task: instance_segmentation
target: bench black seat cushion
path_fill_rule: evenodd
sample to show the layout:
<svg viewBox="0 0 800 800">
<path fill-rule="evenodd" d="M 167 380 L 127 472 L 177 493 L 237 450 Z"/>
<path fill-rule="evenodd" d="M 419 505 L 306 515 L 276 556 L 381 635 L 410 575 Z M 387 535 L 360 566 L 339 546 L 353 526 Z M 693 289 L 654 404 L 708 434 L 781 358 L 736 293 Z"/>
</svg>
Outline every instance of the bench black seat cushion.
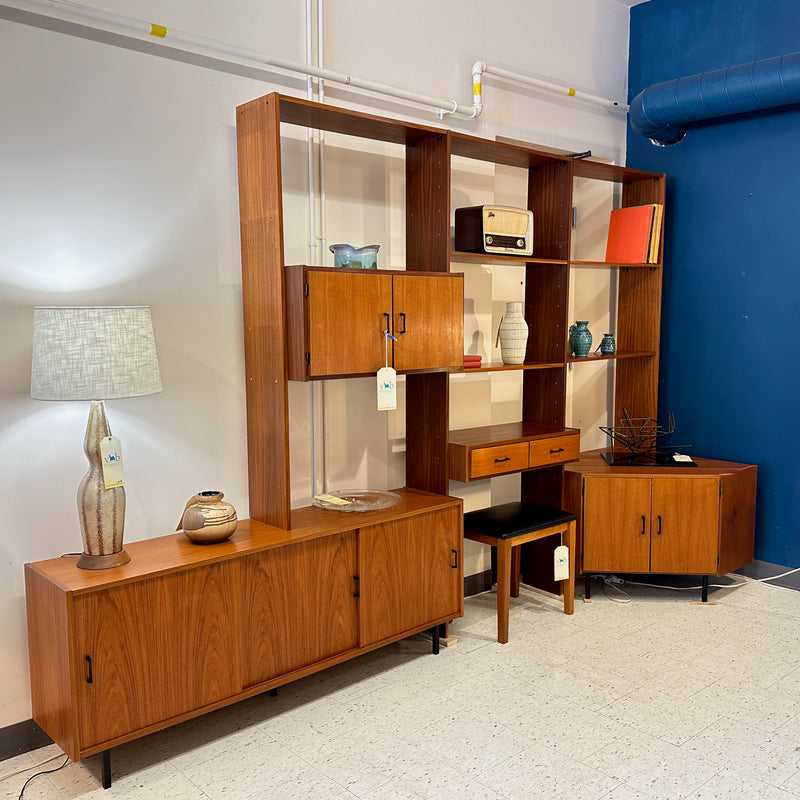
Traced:
<svg viewBox="0 0 800 800">
<path fill-rule="evenodd" d="M 470 512 L 464 513 L 464 530 L 505 539 L 542 529 L 567 523 L 576 519 L 574 514 L 555 508 L 531 503 L 511 502 Z"/>
</svg>

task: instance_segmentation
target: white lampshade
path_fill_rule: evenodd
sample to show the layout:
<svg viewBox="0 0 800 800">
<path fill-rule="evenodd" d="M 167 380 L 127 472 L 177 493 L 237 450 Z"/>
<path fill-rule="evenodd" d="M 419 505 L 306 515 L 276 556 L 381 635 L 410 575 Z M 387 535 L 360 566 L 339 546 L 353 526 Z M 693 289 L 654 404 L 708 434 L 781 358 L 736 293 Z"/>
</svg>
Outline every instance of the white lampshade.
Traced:
<svg viewBox="0 0 800 800">
<path fill-rule="evenodd" d="M 131 397 L 156 393 L 162 390 L 150 310 L 147 306 L 75 307 L 51 307 L 35 307 L 34 312 L 31 389 L 31 397 L 44 400 L 99 400 Z"/>
</svg>

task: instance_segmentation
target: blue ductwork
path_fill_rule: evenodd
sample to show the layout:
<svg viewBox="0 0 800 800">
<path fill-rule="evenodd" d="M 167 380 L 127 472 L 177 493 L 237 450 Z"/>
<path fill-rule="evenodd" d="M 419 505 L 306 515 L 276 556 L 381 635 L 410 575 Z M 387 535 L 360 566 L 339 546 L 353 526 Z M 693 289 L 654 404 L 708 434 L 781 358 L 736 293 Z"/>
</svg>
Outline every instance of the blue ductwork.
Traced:
<svg viewBox="0 0 800 800">
<path fill-rule="evenodd" d="M 800 51 L 775 57 L 654 84 L 639 93 L 630 104 L 629 118 L 633 130 L 649 138 L 656 144 L 675 144 L 684 137 L 688 123 L 781 106 L 800 102 Z"/>
</svg>

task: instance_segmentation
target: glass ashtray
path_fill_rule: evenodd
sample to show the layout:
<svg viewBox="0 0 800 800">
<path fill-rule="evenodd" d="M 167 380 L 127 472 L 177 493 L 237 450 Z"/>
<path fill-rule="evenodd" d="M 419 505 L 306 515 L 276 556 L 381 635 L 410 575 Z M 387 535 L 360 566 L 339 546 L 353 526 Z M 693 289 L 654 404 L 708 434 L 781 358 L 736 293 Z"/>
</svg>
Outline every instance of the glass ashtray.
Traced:
<svg viewBox="0 0 800 800">
<path fill-rule="evenodd" d="M 364 491 L 360 490 L 352 491 L 337 490 L 314 496 L 312 502 L 313 506 L 324 509 L 348 512 L 367 512 L 391 507 L 400 503 L 402 499 L 397 493 L 382 491 Z"/>
</svg>

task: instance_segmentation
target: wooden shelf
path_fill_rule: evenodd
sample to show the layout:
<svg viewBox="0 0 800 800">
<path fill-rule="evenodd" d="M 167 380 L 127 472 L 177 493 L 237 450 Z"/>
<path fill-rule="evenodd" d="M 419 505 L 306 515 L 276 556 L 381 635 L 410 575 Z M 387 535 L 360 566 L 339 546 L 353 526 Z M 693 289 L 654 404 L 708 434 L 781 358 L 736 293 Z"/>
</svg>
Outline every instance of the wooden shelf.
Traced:
<svg viewBox="0 0 800 800">
<path fill-rule="evenodd" d="M 452 251 L 450 255 L 451 261 L 475 263 L 519 265 L 532 264 L 543 264 L 563 266 L 567 266 L 567 261 L 558 259 L 547 259 L 541 258 L 510 255 L 478 253 L 459 251 Z"/>
<path fill-rule="evenodd" d="M 653 351 L 644 351 L 640 352 L 617 353 L 610 355 L 591 354 L 584 357 L 569 357 L 566 363 L 578 363 L 590 361 L 603 361 L 640 358 L 653 358 L 658 354 Z"/>
<path fill-rule="evenodd" d="M 646 268 L 654 269 L 663 267 L 660 262 L 654 263 L 614 263 L 602 261 L 576 260 L 570 260 L 569 264 L 574 267 L 587 268 L 613 269 Z"/>
<path fill-rule="evenodd" d="M 553 362 L 531 362 L 520 365 L 508 365 L 501 362 L 487 362 L 476 368 L 465 367 L 451 370 L 451 374 L 466 374 L 497 371 L 510 371 L 529 370 L 552 369 L 559 369 L 563 367 L 563 363 Z"/>
</svg>

